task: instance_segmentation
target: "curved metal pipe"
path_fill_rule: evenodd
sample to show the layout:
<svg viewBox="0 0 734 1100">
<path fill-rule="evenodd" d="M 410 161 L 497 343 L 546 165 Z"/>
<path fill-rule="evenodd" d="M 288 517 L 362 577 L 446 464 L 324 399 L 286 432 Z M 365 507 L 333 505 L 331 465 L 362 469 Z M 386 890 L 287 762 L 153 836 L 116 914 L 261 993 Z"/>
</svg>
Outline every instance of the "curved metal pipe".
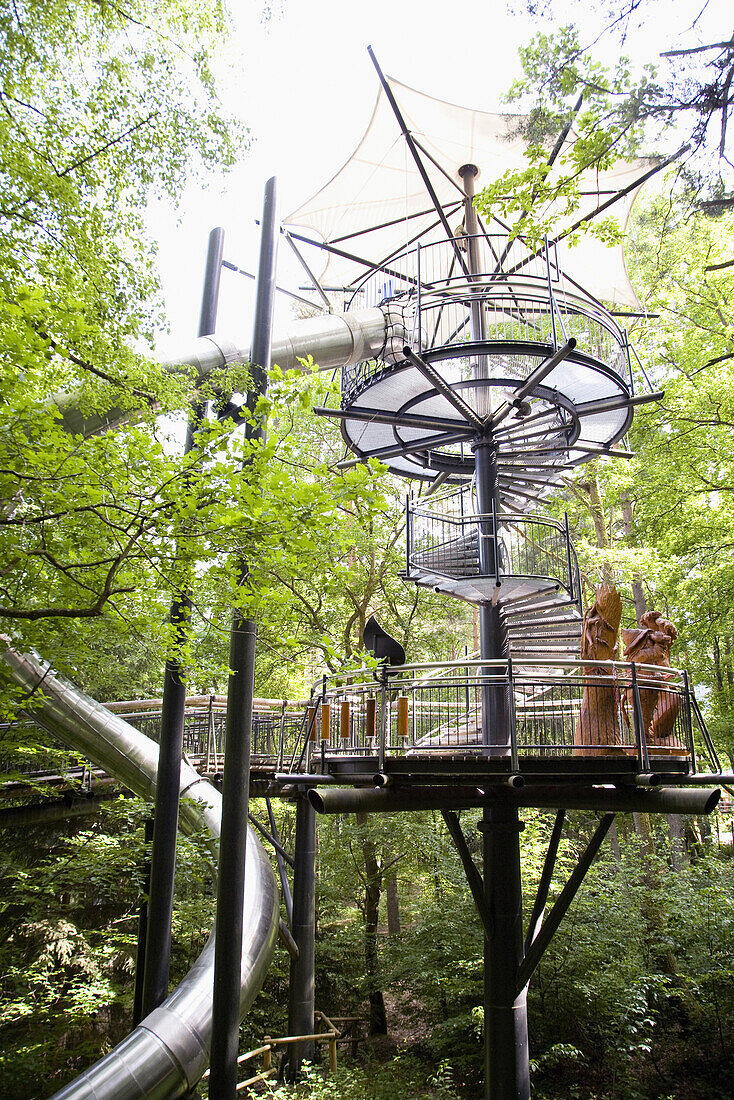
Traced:
<svg viewBox="0 0 734 1100">
<path fill-rule="evenodd" d="M 156 1100 L 182 1096 L 193 1088 L 208 1064 L 211 1036 L 214 941 L 212 935 L 198 959 L 173 993 L 109 1054 L 54 1095 L 56 1100 Z M 72 685 L 62 680 L 45 663 L 7 647 L 1 655 L 13 677 L 32 697 L 28 708 L 37 722 L 66 743 L 79 750 L 144 798 L 152 798 L 155 788 L 158 751 L 157 744 Z M 247 845 L 240 1007 L 244 1015 L 260 987 L 278 939 L 279 899 L 273 869 L 255 833 L 251 829 Z M 189 765 L 181 763 L 180 824 L 186 832 L 206 829 L 215 867 L 220 829 L 221 795 Z"/>
<path fill-rule="evenodd" d="M 273 338 L 270 362 L 286 370 L 303 370 L 300 360 L 310 356 L 320 370 L 330 370 L 352 365 L 379 355 L 385 348 L 388 325 L 386 315 L 379 307 L 340 314 L 326 314 L 294 322 L 289 332 Z M 199 382 L 204 382 L 214 372 L 235 364 L 248 363 L 250 358 L 250 344 L 215 335 L 197 338 L 176 354 L 160 363 L 164 371 L 174 373 L 182 367 L 194 368 Z M 134 416 L 133 412 L 113 408 L 102 416 L 94 414 L 84 416 L 79 407 L 77 393 L 71 392 L 56 395 L 54 401 L 61 412 L 64 427 L 70 432 L 90 436 L 123 423 Z"/>
</svg>

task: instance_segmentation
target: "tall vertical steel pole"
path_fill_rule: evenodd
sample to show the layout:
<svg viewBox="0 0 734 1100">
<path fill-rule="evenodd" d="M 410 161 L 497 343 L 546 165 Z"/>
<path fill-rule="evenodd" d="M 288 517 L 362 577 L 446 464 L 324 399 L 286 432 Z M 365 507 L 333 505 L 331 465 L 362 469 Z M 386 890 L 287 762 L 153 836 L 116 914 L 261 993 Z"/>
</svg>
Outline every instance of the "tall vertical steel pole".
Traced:
<svg viewBox="0 0 734 1100">
<path fill-rule="evenodd" d="M 474 441 L 477 504 L 480 515 L 486 517 L 479 522 L 479 566 L 482 576 L 497 576 L 498 569 L 496 518 L 498 501 L 498 472 L 497 447 L 490 431 L 487 435 Z M 487 685 L 482 688 L 483 742 L 489 755 L 503 754 L 509 742 L 508 716 L 504 689 Z M 474 206 L 475 182 L 478 170 L 474 164 L 464 164 L 458 170 L 464 189 L 464 224 L 467 235 L 470 279 L 476 282 L 481 274 L 478 241 L 479 226 Z M 486 599 L 480 606 L 480 655 L 488 659 L 500 659 L 507 656 L 507 638 L 498 603 Z M 470 324 L 472 341 L 478 343 L 486 339 L 486 325 L 481 295 L 474 295 L 470 302 Z M 491 386 L 486 385 L 476 388 L 476 411 L 487 418 L 492 412 Z M 488 379 L 489 371 L 486 356 L 477 355 L 472 374 L 477 381 Z"/>
<path fill-rule="evenodd" d="M 290 962 L 288 1035 L 312 1034 L 314 1026 L 315 994 L 315 868 L 316 846 L 316 813 L 304 792 L 297 798 L 294 860 L 293 911 L 292 933 L 299 951 L 298 957 Z M 293 1044 L 289 1057 L 289 1080 L 295 1080 L 302 1060 L 313 1057 L 313 1042 Z"/>
<path fill-rule="evenodd" d="M 186 687 L 179 655 L 188 638 L 191 609 L 190 593 L 186 591 L 177 594 L 172 603 L 170 621 L 174 629 L 173 653 L 166 661 L 164 676 L 158 770 L 154 818 L 142 1002 L 143 1017 L 154 1009 L 168 996 L 171 929 L 179 803 L 180 769 L 183 745 Z M 198 336 L 205 336 L 214 333 L 219 292 L 224 236 L 223 228 L 215 228 L 210 233 L 208 246 Z M 205 404 L 197 400 L 191 406 L 187 428 L 185 453 L 192 451 L 197 430 L 205 414 Z"/>
<path fill-rule="evenodd" d="M 497 534 L 496 530 L 497 498 L 497 451 L 492 437 L 474 441 L 477 504 L 480 515 L 487 517 L 479 521 L 479 558 L 480 574 L 490 577 L 497 575 Z M 483 708 L 482 727 L 484 750 L 488 756 L 505 755 L 510 744 L 510 711 L 504 684 L 485 683 L 482 689 Z M 479 607 L 480 630 L 480 656 L 489 660 L 507 659 L 508 654 L 508 640 L 506 627 L 500 613 L 500 603 L 489 598 L 483 601 Z M 488 666 L 481 671 L 483 676 L 497 675 L 498 669 Z"/>
<path fill-rule="evenodd" d="M 526 991 L 517 992 L 517 978 L 523 950 L 522 898 L 519 835 L 522 825 L 518 820 L 517 808 L 513 806 L 495 806 L 485 809 L 482 823 L 485 902 L 489 912 L 491 932 L 484 939 L 484 966 L 485 1100 L 530 1100 L 530 1083 Z"/>
<path fill-rule="evenodd" d="M 240 1013 L 239 1009 L 246 851 L 256 636 L 256 623 L 236 609 L 232 622 L 222 795 L 222 813 L 216 923 L 211 1062 L 208 1096 L 214 1100 L 235 1100 L 237 1093 L 237 1063 Z M 258 397 L 266 392 L 272 340 L 272 326 L 278 234 L 276 211 L 276 179 L 270 178 L 265 188 L 252 346 L 252 385 L 248 397 L 248 408 L 254 409 Z M 255 441 L 264 439 L 265 431 L 262 425 L 247 423 L 246 438 Z M 241 562 L 240 579 L 243 584 L 248 576 L 247 562 Z"/>
<path fill-rule="evenodd" d="M 490 930 L 484 941 L 485 1100 L 530 1100 L 530 1087 L 526 991 L 517 994 L 517 977 L 523 950 L 522 903 L 519 835 L 521 828 L 516 807 L 497 806 L 486 809 L 480 827 L 483 834 L 483 862 L 485 902 L 490 915 Z M 498 460 L 496 442 L 489 431 L 485 437 L 474 441 L 477 504 L 480 515 L 490 517 L 479 522 L 479 571 L 486 576 L 499 576 L 497 516 L 498 508 Z M 505 685 L 483 687 L 483 741 L 487 755 L 507 755 L 511 742 L 511 709 Z M 480 605 L 480 654 L 485 659 L 502 659 L 508 656 L 508 635 L 500 613 L 499 601 L 487 600 Z M 471 274 L 476 277 L 479 272 L 478 224 L 473 204 L 476 167 L 466 164 L 459 169 L 465 192 L 465 218 Z M 470 309 L 472 340 L 486 340 L 485 318 L 480 297 L 472 299 Z M 487 418 L 492 412 L 491 386 L 484 387 L 485 397 L 477 396 L 477 411 Z M 489 378 L 486 359 L 478 355 L 474 373 L 477 379 Z"/>
</svg>

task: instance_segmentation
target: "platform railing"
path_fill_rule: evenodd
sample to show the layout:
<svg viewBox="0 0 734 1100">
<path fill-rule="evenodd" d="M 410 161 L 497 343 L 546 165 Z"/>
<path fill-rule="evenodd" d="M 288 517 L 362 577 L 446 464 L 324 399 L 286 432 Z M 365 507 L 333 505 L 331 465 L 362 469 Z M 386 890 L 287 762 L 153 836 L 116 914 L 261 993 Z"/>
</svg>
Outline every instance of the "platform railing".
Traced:
<svg viewBox="0 0 734 1100">
<path fill-rule="evenodd" d="M 378 671 L 363 669 L 326 680 L 322 705 L 314 727 L 319 756 L 370 756 L 382 761 L 394 757 L 465 757 L 498 756 L 497 749 L 483 744 L 482 701 L 487 688 L 505 692 L 511 704 L 508 737 L 504 752 L 510 762 L 529 757 L 551 760 L 615 758 L 633 760 L 639 773 L 663 767 L 665 760 L 683 762 L 687 770 L 696 770 L 700 756 L 711 770 L 717 770 L 716 753 L 682 670 L 619 662 L 553 660 L 475 660 L 384 668 Z"/>
<path fill-rule="evenodd" d="M 577 344 L 576 353 L 594 361 L 632 385 L 628 344 L 624 331 L 601 304 L 565 279 L 558 269 L 553 252 L 529 256 L 521 242 L 513 242 L 502 271 L 497 271 L 497 258 L 506 239 L 477 236 L 479 272 L 468 277 L 456 262 L 454 242 L 446 240 L 409 249 L 390 260 L 393 274 L 387 281 L 381 272 L 372 276 L 375 286 L 370 298 L 384 305 L 394 304 L 401 312 L 405 331 L 412 334 L 412 344 L 421 355 L 439 349 L 456 348 L 456 381 L 460 381 L 464 369 L 468 376 L 472 366 L 468 345 L 472 312 L 481 307 L 484 338 L 501 362 L 497 375 L 523 381 L 542 358 L 573 337 Z M 342 372 L 342 395 L 348 403 L 376 376 L 393 368 L 378 359 L 345 367 Z"/>
</svg>

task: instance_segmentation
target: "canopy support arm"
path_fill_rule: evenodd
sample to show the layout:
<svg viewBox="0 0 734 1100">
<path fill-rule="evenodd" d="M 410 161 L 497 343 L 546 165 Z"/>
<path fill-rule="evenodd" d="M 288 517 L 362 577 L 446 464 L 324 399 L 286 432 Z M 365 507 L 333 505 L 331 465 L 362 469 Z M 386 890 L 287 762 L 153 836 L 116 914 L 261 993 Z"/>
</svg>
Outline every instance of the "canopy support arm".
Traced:
<svg viewBox="0 0 734 1100">
<path fill-rule="evenodd" d="M 381 70 L 371 46 L 368 46 L 368 52 L 378 75 L 381 84 L 415 162 L 422 180 L 440 219 L 449 240 L 453 243 L 453 247 L 464 273 L 468 276 L 469 272 L 463 256 L 453 235 L 440 202 L 426 171 L 419 153 L 389 85 Z"/>
</svg>

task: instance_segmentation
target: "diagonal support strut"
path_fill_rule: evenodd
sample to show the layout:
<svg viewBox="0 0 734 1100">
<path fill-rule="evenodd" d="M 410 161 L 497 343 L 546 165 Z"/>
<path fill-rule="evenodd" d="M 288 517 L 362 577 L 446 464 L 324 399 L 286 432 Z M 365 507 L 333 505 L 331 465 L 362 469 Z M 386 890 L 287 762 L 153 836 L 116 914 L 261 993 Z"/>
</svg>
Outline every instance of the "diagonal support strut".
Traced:
<svg viewBox="0 0 734 1100">
<path fill-rule="evenodd" d="M 545 921 L 530 945 L 518 970 L 517 988 L 519 992 L 527 985 L 530 979 L 574 899 L 582 882 L 615 818 L 615 813 L 606 813 L 602 819 Z"/>
</svg>

